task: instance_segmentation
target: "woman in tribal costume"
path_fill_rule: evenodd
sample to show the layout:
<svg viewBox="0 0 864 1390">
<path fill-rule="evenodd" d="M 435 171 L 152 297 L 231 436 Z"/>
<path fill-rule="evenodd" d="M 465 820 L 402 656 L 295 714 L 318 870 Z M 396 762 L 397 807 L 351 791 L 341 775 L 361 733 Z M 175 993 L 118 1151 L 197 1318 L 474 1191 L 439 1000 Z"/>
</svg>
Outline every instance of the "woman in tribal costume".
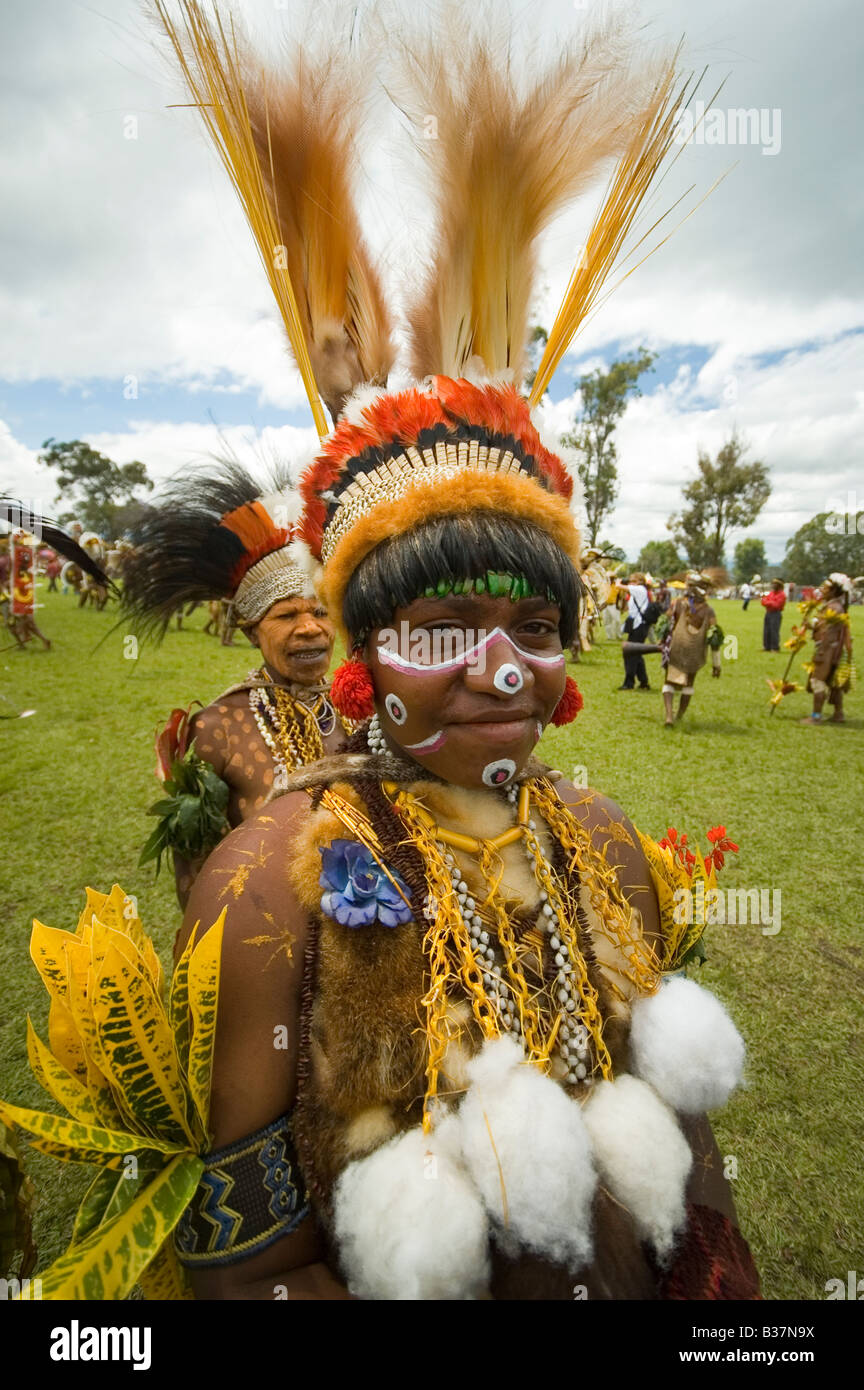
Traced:
<svg viewBox="0 0 864 1390">
<path fill-rule="evenodd" d="M 340 718 L 330 702 L 327 678 L 336 631 L 300 563 L 293 532 L 300 504 L 296 491 L 284 483 L 265 495 L 248 472 L 234 461 L 214 469 L 186 471 L 174 480 L 142 526 L 124 570 L 123 606 L 138 627 L 164 635 L 173 613 L 189 604 L 216 597 L 231 602 L 231 619 L 261 652 L 262 664 L 193 715 L 191 709 L 175 709 L 157 739 L 157 775 L 165 782 L 179 757 L 190 765 L 179 777 L 195 777 L 183 790 L 198 796 L 202 812 L 191 835 L 172 808 L 166 807 L 144 853 L 147 858 L 173 852 L 178 898 L 183 907 L 204 859 L 224 833 L 261 809 L 273 792 L 284 786 L 289 772 L 336 750 L 354 726 Z"/>
<path fill-rule="evenodd" d="M 564 664 L 580 618 L 580 495 L 575 476 L 532 412 L 586 308 L 571 301 L 541 360 L 530 395 L 521 392 L 536 237 L 559 207 L 616 159 L 613 188 L 595 223 L 616 248 L 675 134 L 674 64 L 645 67 L 621 54 L 620 35 L 602 32 L 514 88 L 515 59 L 470 36 L 432 34 L 417 55 L 401 50 L 437 123 L 438 246 L 423 301 L 409 316 L 415 384 L 392 394 L 384 388 L 392 356 L 386 311 L 357 227 L 349 187 L 352 109 L 330 54 L 317 67 L 308 54 L 265 100 L 254 63 L 239 60 L 227 24 L 216 34 L 197 5 L 185 3 L 182 34 L 161 11 L 192 92 L 247 201 L 254 199 L 264 264 L 284 250 L 296 316 L 284 315 L 323 442 L 303 476 L 299 536 L 318 595 L 343 633 L 350 655 L 333 679 L 332 702 L 360 726 L 344 751 L 293 774 L 284 795 L 221 841 L 195 881 L 184 921 L 176 1002 L 178 1053 L 192 1055 L 183 1006 L 208 952 L 219 961 L 214 1060 L 205 1085 L 208 1145 L 197 1160 L 200 1182 L 175 1231 L 176 1250 L 198 1297 L 315 1299 L 708 1298 L 758 1298 L 758 1280 L 704 1112 L 723 1103 L 741 1076 L 744 1045 L 720 1002 L 679 973 L 691 943 L 670 909 L 684 866 L 642 835 L 600 792 L 577 790 L 535 753 L 545 727 L 571 723 L 583 702 Z M 230 155 L 248 137 L 255 140 L 263 188 Z M 610 267 L 588 255 L 592 297 Z M 200 1063 L 188 1079 L 201 1113 Z M 218 104 L 232 136 L 207 115 Z M 328 432 L 320 396 L 337 422 Z"/>
<path fill-rule="evenodd" d="M 692 698 L 696 675 L 705 664 L 710 649 L 712 662 L 712 676 L 719 677 L 721 672 L 721 662 L 715 613 L 708 603 L 706 583 L 699 574 L 689 574 L 687 578 L 687 592 L 673 604 L 669 612 L 671 627 L 669 642 L 664 658 L 665 669 L 663 695 L 666 727 L 671 727 L 675 721 L 682 718 Z M 674 711 L 674 697 L 677 692 L 680 696 L 677 715 Z"/>
<path fill-rule="evenodd" d="M 834 707 L 831 723 L 845 723 L 843 704 L 844 694 L 851 686 L 853 674 L 852 661 L 852 645 L 848 611 L 852 582 L 847 576 L 838 572 L 830 575 L 820 587 L 821 602 L 809 620 L 813 632 L 814 648 L 812 662 L 808 668 L 807 688 L 813 695 L 813 711 L 801 723 L 820 724 L 826 700 Z"/>
</svg>

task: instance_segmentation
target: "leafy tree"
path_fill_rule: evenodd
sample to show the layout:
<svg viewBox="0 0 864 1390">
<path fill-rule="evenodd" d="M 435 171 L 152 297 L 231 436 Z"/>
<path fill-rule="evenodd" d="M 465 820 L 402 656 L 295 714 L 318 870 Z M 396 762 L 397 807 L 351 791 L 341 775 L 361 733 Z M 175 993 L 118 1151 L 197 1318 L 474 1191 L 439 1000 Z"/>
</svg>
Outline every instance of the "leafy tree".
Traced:
<svg viewBox="0 0 864 1390">
<path fill-rule="evenodd" d="M 650 541 L 642 547 L 635 567 L 638 571 L 650 573 L 657 577 L 669 578 L 682 568 L 682 562 L 675 544 L 667 539 L 662 541 Z"/>
<path fill-rule="evenodd" d="M 631 396 L 642 395 L 637 383 L 640 375 L 652 369 L 657 355 L 641 348 L 638 353 L 614 362 L 606 373 L 598 369 L 581 377 L 576 384 L 581 394 L 581 418 L 576 421 L 574 429 L 562 436 L 562 443 L 575 449 L 582 457 L 577 469 L 584 488 L 589 545 L 595 544 L 603 522 L 612 510 L 618 493 L 617 452 L 613 437 L 615 429 L 623 416 Z"/>
<path fill-rule="evenodd" d="M 714 461 L 701 449 L 698 456 L 698 476 L 683 488 L 684 501 L 690 504 L 669 520 L 668 525 L 678 544 L 685 548 L 691 565 L 699 568 L 722 565 L 726 538 L 732 529 L 750 527 L 772 493 L 767 466 L 761 461 L 746 462 L 747 444 L 734 430 L 732 436 L 723 444 Z"/>
<path fill-rule="evenodd" d="M 864 575 L 864 511 L 856 515 L 851 513 L 820 513 L 804 524 L 787 543 L 783 577 L 801 585 L 817 585 L 832 572 L 839 571 L 855 578 Z"/>
<path fill-rule="evenodd" d="M 734 567 L 736 583 L 741 584 L 748 581 L 757 573 L 763 574 L 767 567 L 767 561 L 764 542 L 756 538 L 747 537 L 736 545 L 734 553 Z"/>
<path fill-rule="evenodd" d="M 80 521 L 86 530 L 92 530 L 105 537 L 113 537 L 117 518 L 122 509 L 141 500 L 134 495 L 141 489 L 152 491 L 154 485 L 147 473 L 146 466 L 137 460 L 121 466 L 92 448 L 85 441 L 56 442 L 51 438 L 45 441 L 39 460 L 42 464 L 57 471 L 58 494 L 55 500 L 64 502 L 71 507 L 57 518 L 63 524 L 75 520 Z"/>
<path fill-rule="evenodd" d="M 626 563 L 626 554 L 622 547 L 614 544 L 610 541 L 604 541 L 602 540 L 597 543 L 597 549 L 609 560 L 615 563 Z"/>
</svg>

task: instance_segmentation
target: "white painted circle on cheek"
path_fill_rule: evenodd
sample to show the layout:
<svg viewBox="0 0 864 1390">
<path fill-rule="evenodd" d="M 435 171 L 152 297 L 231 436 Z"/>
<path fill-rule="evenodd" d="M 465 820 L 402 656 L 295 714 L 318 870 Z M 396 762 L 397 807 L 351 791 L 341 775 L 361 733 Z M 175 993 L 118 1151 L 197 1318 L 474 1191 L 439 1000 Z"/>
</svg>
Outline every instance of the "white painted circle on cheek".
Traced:
<svg viewBox="0 0 864 1390">
<path fill-rule="evenodd" d="M 400 700 L 390 692 L 385 698 L 384 703 L 387 713 L 394 723 L 398 726 L 404 725 L 407 719 L 407 710 Z"/>
<path fill-rule="evenodd" d="M 522 689 L 524 684 L 524 679 L 519 667 L 512 663 L 504 663 L 498 669 L 493 678 L 493 684 L 495 688 L 504 693 L 516 693 Z"/>
<path fill-rule="evenodd" d="M 512 779 L 516 771 L 516 763 L 510 759 L 500 759 L 486 765 L 482 772 L 482 780 L 485 785 L 492 787 L 502 786 Z"/>
</svg>

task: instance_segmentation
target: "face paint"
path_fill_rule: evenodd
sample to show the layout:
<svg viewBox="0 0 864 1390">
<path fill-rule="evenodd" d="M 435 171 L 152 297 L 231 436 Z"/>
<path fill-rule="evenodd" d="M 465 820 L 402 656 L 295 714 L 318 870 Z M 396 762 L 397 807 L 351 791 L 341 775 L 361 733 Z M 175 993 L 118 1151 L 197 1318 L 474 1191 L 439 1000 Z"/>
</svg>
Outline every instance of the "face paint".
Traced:
<svg viewBox="0 0 864 1390">
<path fill-rule="evenodd" d="M 484 653 L 496 642 L 503 641 L 527 663 L 548 670 L 565 667 L 566 659 L 564 653 L 546 657 L 524 649 L 516 644 L 511 637 L 497 626 L 461 654 L 444 660 L 413 661 L 403 656 L 398 650 L 394 650 L 391 642 L 378 642 L 377 657 L 380 662 L 406 675 L 442 674 L 455 671 L 463 667 L 471 667 L 481 671 L 485 668 Z"/>
<path fill-rule="evenodd" d="M 492 787 L 501 786 L 510 781 L 516 771 L 516 763 L 510 759 L 500 759 L 486 765 L 482 772 L 482 780 L 485 785 Z"/>
<path fill-rule="evenodd" d="M 407 710 L 401 701 L 394 694 L 388 694 L 384 702 L 386 711 L 390 717 L 397 726 L 401 726 L 405 724 L 407 717 Z"/>
<path fill-rule="evenodd" d="M 440 730 L 434 734 L 427 738 L 417 743 L 404 745 L 406 751 L 416 754 L 432 753 L 438 750 L 444 744 L 446 737 L 446 731 Z"/>
<path fill-rule="evenodd" d="M 520 669 L 512 663 L 504 663 L 496 672 L 493 678 L 495 688 L 505 693 L 517 693 L 524 686 L 524 680 Z"/>
<path fill-rule="evenodd" d="M 561 650 L 558 606 L 537 597 L 521 599 L 488 595 L 433 600 L 425 597 L 394 611 L 391 626 L 372 631 L 364 656 L 371 669 L 382 728 L 391 747 L 446 782 L 467 787 L 506 788 L 525 765 L 561 697 L 565 678 L 565 656 Z M 395 722 L 404 710 L 404 724 Z"/>
</svg>

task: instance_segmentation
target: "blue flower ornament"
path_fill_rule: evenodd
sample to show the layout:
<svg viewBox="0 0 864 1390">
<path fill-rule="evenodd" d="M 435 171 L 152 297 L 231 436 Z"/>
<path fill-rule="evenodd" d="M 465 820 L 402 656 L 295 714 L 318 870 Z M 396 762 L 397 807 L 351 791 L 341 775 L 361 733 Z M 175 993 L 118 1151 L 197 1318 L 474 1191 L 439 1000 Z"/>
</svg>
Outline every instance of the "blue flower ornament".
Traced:
<svg viewBox="0 0 864 1390">
<path fill-rule="evenodd" d="M 351 840 L 336 838 L 329 847 L 321 849 L 322 867 L 319 883 L 325 890 L 321 899 L 322 911 L 341 925 L 353 928 L 371 925 L 377 921 L 388 927 L 395 927 L 411 920 L 413 913 L 405 899 L 410 897 L 410 891 L 399 874 L 391 869 L 388 876 L 365 845 Z"/>
</svg>

